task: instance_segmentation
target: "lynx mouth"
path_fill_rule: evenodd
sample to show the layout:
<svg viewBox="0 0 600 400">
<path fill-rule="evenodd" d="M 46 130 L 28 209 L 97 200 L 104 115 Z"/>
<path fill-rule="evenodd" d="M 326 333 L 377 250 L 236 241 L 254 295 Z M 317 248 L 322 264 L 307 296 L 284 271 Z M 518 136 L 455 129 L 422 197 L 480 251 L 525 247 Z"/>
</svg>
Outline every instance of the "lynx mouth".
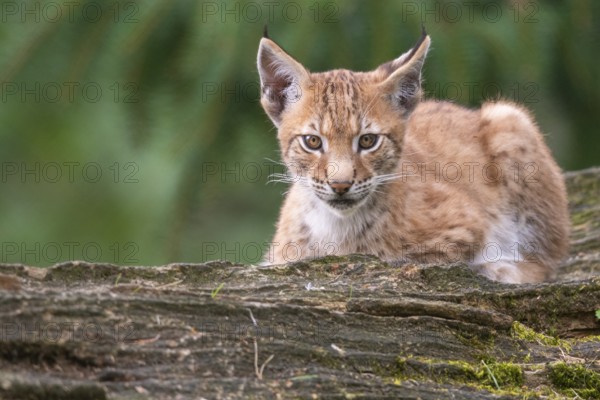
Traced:
<svg viewBox="0 0 600 400">
<path fill-rule="evenodd" d="M 326 202 L 331 206 L 331 207 L 342 210 L 352 208 L 357 205 L 360 201 L 359 200 L 351 199 L 333 199 Z"/>
<path fill-rule="evenodd" d="M 336 214 L 342 216 L 346 216 L 353 213 L 366 203 L 370 196 L 367 194 L 362 193 L 362 194 L 351 196 L 346 195 L 342 196 L 337 195 L 335 196 L 321 196 L 317 194 L 318 199 L 328 207 L 332 211 Z"/>
</svg>

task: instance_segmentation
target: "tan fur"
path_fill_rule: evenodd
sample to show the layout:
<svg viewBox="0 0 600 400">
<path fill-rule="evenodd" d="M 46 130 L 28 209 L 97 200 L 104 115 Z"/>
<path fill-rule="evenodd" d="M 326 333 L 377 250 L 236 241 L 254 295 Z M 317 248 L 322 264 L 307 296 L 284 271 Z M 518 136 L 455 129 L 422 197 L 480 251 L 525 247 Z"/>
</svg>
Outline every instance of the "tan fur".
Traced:
<svg viewBox="0 0 600 400">
<path fill-rule="evenodd" d="M 425 35 L 413 50 L 367 74 L 340 69 L 322 73 L 310 73 L 268 38 L 261 40 L 258 63 L 263 91 L 262 104 L 277 127 L 282 158 L 289 170 L 290 189 L 285 199 L 271 248 L 264 259 L 269 263 L 280 263 L 331 254 L 368 253 L 389 261 L 410 261 L 430 263 L 467 262 L 474 270 L 491 279 L 511 283 L 536 282 L 551 278 L 554 270 L 567 251 L 569 222 L 563 178 L 530 114 L 522 107 L 509 102 L 487 102 L 478 110 L 466 109 L 448 102 L 420 100 L 420 72 L 431 40 Z M 372 151 L 359 151 L 356 144 L 359 136 L 368 133 L 379 135 L 380 144 Z M 302 135 L 316 135 L 324 141 L 322 151 L 307 150 L 302 143 Z M 350 186 L 349 192 L 340 196 L 331 187 L 340 182 Z M 330 203 L 348 198 L 348 202 Z"/>
</svg>

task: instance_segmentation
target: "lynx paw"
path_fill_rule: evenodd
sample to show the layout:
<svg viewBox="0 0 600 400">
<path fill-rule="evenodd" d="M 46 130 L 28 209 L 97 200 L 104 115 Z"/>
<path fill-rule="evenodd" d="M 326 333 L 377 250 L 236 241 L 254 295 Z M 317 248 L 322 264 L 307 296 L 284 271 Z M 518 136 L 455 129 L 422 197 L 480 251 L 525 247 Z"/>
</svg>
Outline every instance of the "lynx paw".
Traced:
<svg viewBox="0 0 600 400">
<path fill-rule="evenodd" d="M 515 263 L 506 261 L 499 261 L 476 265 L 471 267 L 472 270 L 486 277 L 491 280 L 507 283 L 516 284 L 541 282 L 547 279 L 549 275 L 549 269 L 543 265 L 537 263 L 525 262 L 519 262 Z"/>
</svg>

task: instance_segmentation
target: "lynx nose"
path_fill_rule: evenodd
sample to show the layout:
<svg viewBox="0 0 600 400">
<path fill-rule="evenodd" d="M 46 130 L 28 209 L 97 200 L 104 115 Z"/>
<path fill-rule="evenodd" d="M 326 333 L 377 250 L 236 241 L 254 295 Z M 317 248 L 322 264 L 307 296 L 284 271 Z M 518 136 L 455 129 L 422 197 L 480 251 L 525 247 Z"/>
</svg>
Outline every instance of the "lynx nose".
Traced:
<svg viewBox="0 0 600 400">
<path fill-rule="evenodd" d="M 330 180 L 329 185 L 333 190 L 336 194 L 340 195 L 340 196 L 348 192 L 351 187 L 353 183 L 354 182 L 348 181 L 331 181 Z"/>
</svg>

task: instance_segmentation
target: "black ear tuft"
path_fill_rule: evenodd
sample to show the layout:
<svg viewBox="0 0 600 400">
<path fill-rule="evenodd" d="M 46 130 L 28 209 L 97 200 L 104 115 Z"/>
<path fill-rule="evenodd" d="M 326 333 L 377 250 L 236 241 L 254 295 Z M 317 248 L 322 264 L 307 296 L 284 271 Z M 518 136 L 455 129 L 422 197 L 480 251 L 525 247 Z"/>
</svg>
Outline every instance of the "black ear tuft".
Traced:
<svg viewBox="0 0 600 400">
<path fill-rule="evenodd" d="M 269 38 L 268 32 L 268 28 L 267 24 L 265 24 L 263 30 L 263 37 L 265 38 Z"/>
<path fill-rule="evenodd" d="M 426 32 L 424 24 L 422 24 L 422 32 L 421 36 L 417 42 L 413 47 L 406 58 L 405 57 L 404 63 L 409 62 L 419 49 L 427 37 L 428 36 Z"/>
</svg>

